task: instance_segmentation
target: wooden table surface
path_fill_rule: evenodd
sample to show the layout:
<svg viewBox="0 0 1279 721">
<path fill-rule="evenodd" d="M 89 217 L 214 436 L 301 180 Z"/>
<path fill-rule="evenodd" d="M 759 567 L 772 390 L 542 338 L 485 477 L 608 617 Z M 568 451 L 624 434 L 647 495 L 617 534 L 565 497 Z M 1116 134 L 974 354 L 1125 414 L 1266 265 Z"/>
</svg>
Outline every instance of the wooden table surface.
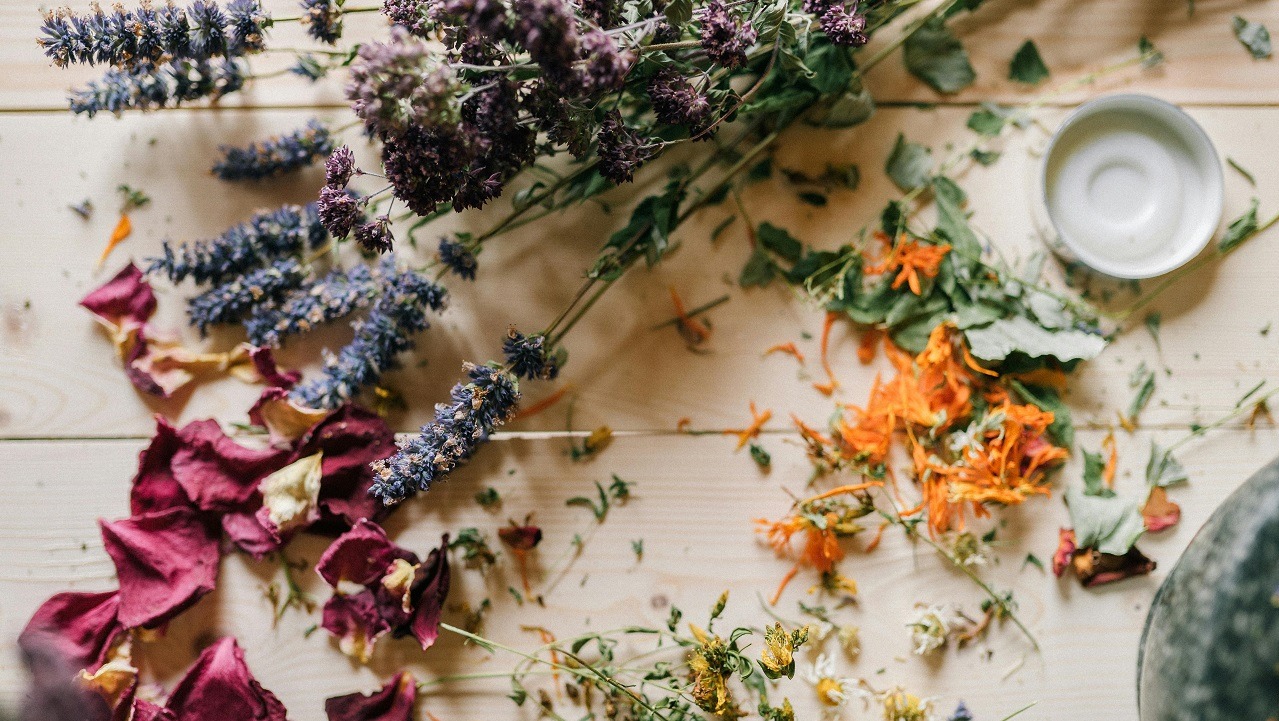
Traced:
<svg viewBox="0 0 1279 721">
<path fill-rule="evenodd" d="M 732 282 L 750 250 L 740 229 L 707 240 L 728 209 L 711 209 L 678 235 L 683 247 L 655 270 L 637 270 L 615 288 L 569 339 L 576 428 L 608 424 L 619 433 L 611 447 L 588 463 L 568 460 L 563 406 L 512 427 L 448 482 L 395 514 L 387 526 L 402 545 L 425 551 L 442 531 L 473 525 L 489 530 L 531 512 L 546 531 L 541 565 L 556 570 L 575 533 L 591 534 L 583 552 L 548 594 L 546 608 L 514 606 L 504 577 L 458 573 L 450 603 L 493 598 L 488 634 L 519 647 L 535 644 L 521 624 L 541 624 L 562 635 L 666 618 L 671 602 L 699 617 L 724 588 L 733 590 L 732 620 L 765 622 L 757 594 L 769 592 L 788 567 L 753 535 L 752 518 L 781 515 L 810 472 L 787 422 L 772 421 L 762 441 L 776 461 L 766 476 L 726 437 L 676 435 L 677 418 L 706 429 L 743 426 L 749 403 L 819 423 L 833 408 L 783 356 L 761 357 L 765 347 L 792 340 L 814 355 L 822 314 L 779 288 L 743 292 Z M 270 79 L 217 109 L 195 108 L 88 121 L 64 111 L 64 89 L 94 74 L 50 68 L 33 42 L 40 18 L 29 0 L 0 0 L 0 317 L 0 473 L 6 494 L 0 526 L 0 703 L 15 704 L 24 681 L 12 641 L 38 603 L 56 591 L 113 589 L 113 565 L 102 550 L 96 520 L 126 516 L 129 481 L 158 411 L 180 421 L 209 417 L 239 423 L 259 389 L 231 380 L 212 382 L 165 404 L 138 396 L 126 381 L 107 339 L 75 302 L 126 261 L 156 252 L 161 240 L 210 237 L 258 208 L 311 199 L 321 179 L 314 170 L 267 188 L 222 183 L 207 174 L 218 143 L 239 143 L 318 118 L 346 120 L 337 85 Z M 1250 170 L 1257 184 L 1227 169 L 1225 219 L 1236 217 L 1256 195 L 1266 216 L 1278 209 L 1279 62 L 1253 60 L 1233 37 L 1229 19 L 1237 13 L 1279 30 L 1279 3 L 1199 0 L 1191 17 L 1184 2 L 1149 0 L 988 0 L 975 14 L 955 21 L 979 73 L 975 86 L 940 99 L 891 60 L 874 69 L 869 82 L 882 107 L 868 124 L 842 132 L 795 129 L 781 142 L 777 160 L 785 167 L 820 171 L 827 163 L 858 163 L 862 187 L 835 193 L 823 209 L 800 203 L 780 184 L 757 184 L 744 197 L 756 221 L 773 220 L 812 245 L 836 245 L 872 221 L 893 190 L 880 171 L 896 133 L 937 148 L 972 141 L 964 120 L 980 100 L 1024 101 L 1038 93 L 1005 81 L 1008 60 L 1024 39 L 1034 38 L 1058 85 L 1134 54 L 1138 36 L 1149 36 L 1168 58 L 1156 71 L 1130 71 L 1060 97 L 1032 127 L 1006 137 L 1000 161 L 962 176 L 977 226 L 1009 256 L 1035 250 L 1030 187 L 1038 149 L 1072 104 L 1106 91 L 1142 91 L 1179 103 L 1204 126 L 1222 154 Z M 984 572 L 996 587 L 1012 589 L 1043 650 L 1035 654 L 1011 626 L 997 627 L 981 643 L 924 660 L 910 655 L 904 621 L 916 601 L 978 604 L 980 592 L 931 553 L 894 536 L 872 554 L 854 554 L 844 567 L 860 584 L 859 603 L 839 617 L 862 628 L 863 653 L 840 669 L 883 686 L 903 684 L 948 710 L 962 697 L 981 720 L 993 720 L 1034 701 L 1026 719 L 1134 719 L 1136 642 L 1153 592 L 1194 532 L 1222 498 L 1274 454 L 1279 432 L 1233 426 L 1187 446 L 1181 455 L 1193 482 L 1171 492 L 1184 511 L 1180 526 L 1140 541 L 1160 567 L 1154 574 L 1089 591 L 1022 563 L 1028 551 L 1047 560 L 1067 515 L 1058 493 L 1004 513 L 996 565 Z M 1273 290 L 1279 238 L 1269 232 L 1223 261 L 1188 276 L 1161 299 L 1162 346 L 1143 331 L 1129 332 L 1076 375 L 1069 395 L 1083 448 L 1096 449 L 1131 396 L 1128 375 L 1140 362 L 1167 370 L 1137 432 L 1119 431 L 1119 489 L 1139 493 L 1149 444 L 1183 436 L 1191 421 L 1215 419 L 1258 381 L 1279 378 L 1279 303 Z M 319 720 L 325 696 L 370 689 L 404 666 L 423 678 L 464 669 L 497 670 L 511 662 L 446 639 L 425 655 L 408 643 L 384 641 L 369 667 L 352 666 L 323 632 L 303 637 L 318 616 L 289 611 L 275 628 L 262 589 L 279 571 L 234 554 L 225 560 L 218 590 L 172 624 L 165 640 L 143 644 L 147 668 L 171 682 L 212 634 L 238 635 L 260 682 L 280 696 L 297 721 Z M 388 380 L 406 394 L 412 411 L 393 420 L 398 430 L 413 431 L 457 377 L 460 360 L 495 357 L 507 325 L 542 327 L 566 302 L 613 216 L 585 208 L 537 224 L 485 250 L 478 284 L 453 283 L 455 307 L 420 340 L 418 352 Z M 430 696 L 420 705 L 441 719 L 535 718 L 534 710 L 513 712 L 501 683 Z M 714 312 L 709 354 L 690 354 L 673 332 L 648 329 L 671 314 L 668 285 L 696 305 L 728 292 L 733 298 Z M 595 531 L 589 512 L 563 504 L 613 473 L 635 482 L 635 498 Z M 113 225 L 119 183 L 144 189 L 154 203 L 134 215 L 135 233 L 99 271 L 95 261 Z M 855 339 L 840 328 L 831 346 L 847 403 L 862 400 L 878 367 L 855 361 Z M 281 361 L 296 367 L 343 340 L 341 329 L 290 346 Z M 160 323 L 179 328 L 185 289 L 160 288 Z M 471 496 L 486 484 L 499 487 L 505 502 L 496 515 L 477 508 Z M 813 695 L 797 680 L 784 685 L 806 719 L 815 717 Z M 303 539 L 290 554 L 314 563 L 323 543 Z M 99 209 L 87 223 L 66 209 L 87 196 Z M 351 20 L 349 37 L 376 29 L 376 16 Z M 271 34 L 279 47 L 301 42 L 295 26 Z M 451 221 L 458 228 L 485 227 L 483 217 L 471 213 Z M 1059 476 L 1058 486 L 1079 480 L 1077 458 Z M 225 333 L 200 345 L 225 349 L 238 339 Z M 307 573 L 306 586 L 323 600 L 323 583 Z M 797 584 L 780 607 L 793 617 Z M 635 561 L 630 541 L 643 538 L 644 559 Z M 530 384 L 530 402 L 554 389 Z M 285 62 L 277 56 L 260 59 L 258 70 Z M 286 14 L 291 2 L 267 2 Z"/>
</svg>

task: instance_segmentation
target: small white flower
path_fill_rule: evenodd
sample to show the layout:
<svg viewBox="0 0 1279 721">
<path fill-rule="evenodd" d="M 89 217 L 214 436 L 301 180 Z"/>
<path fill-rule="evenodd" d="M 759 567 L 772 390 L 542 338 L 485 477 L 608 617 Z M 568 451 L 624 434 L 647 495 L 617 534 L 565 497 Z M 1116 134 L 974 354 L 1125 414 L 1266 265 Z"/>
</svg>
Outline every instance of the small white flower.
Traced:
<svg viewBox="0 0 1279 721">
<path fill-rule="evenodd" d="M 839 626 L 838 639 L 840 644 L 846 654 L 850 657 L 855 657 L 859 655 L 861 650 L 860 633 L 859 627 L 853 625 Z"/>
<path fill-rule="evenodd" d="M 927 606 L 923 604 L 917 604 L 915 614 L 907 624 L 914 653 L 923 656 L 943 647 L 946 643 L 954 617 L 953 613 L 943 606 L 939 605 Z"/>
<path fill-rule="evenodd" d="M 823 707 L 823 716 L 836 716 L 850 703 L 857 689 L 856 683 L 853 679 L 837 676 L 833 658 L 826 654 L 820 654 L 809 667 L 804 670 L 803 676 L 814 688 Z"/>
<path fill-rule="evenodd" d="M 953 535 L 949 540 L 952 556 L 963 566 L 971 568 L 987 565 L 991 555 L 991 546 L 971 532 L 966 531 Z"/>
</svg>

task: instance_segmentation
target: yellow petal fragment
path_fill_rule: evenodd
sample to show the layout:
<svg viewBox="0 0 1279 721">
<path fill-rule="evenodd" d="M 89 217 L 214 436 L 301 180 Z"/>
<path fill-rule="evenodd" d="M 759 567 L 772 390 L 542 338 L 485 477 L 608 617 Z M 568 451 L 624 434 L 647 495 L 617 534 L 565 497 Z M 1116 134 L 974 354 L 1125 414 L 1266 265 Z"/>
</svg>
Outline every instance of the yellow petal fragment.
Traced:
<svg viewBox="0 0 1279 721">
<path fill-rule="evenodd" d="M 322 475 L 322 453 L 318 452 L 293 462 L 263 479 L 259 487 L 263 495 L 263 505 L 267 510 L 270 519 L 282 533 L 309 522 L 316 510 Z"/>
</svg>

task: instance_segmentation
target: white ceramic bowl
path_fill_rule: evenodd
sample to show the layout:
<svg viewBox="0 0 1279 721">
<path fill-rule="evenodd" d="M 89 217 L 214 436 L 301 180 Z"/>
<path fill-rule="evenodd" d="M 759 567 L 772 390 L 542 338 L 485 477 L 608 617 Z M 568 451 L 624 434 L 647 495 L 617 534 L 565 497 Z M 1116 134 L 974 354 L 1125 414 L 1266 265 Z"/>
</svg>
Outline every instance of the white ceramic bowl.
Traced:
<svg viewBox="0 0 1279 721">
<path fill-rule="evenodd" d="M 1059 128 L 1043 156 L 1038 179 L 1039 199 L 1049 222 L 1040 235 L 1057 254 L 1081 262 L 1106 275 L 1127 279 L 1149 278 L 1169 272 L 1196 256 L 1210 241 L 1220 223 L 1223 204 L 1223 176 L 1219 157 L 1204 130 L 1178 107 L 1153 97 L 1131 93 L 1103 97 L 1081 105 Z"/>
</svg>

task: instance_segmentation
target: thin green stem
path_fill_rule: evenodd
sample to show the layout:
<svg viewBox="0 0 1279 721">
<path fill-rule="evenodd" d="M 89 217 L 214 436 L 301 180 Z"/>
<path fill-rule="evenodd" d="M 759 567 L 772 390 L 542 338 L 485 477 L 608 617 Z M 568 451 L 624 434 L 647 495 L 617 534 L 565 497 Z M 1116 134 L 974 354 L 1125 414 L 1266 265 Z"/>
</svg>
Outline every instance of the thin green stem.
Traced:
<svg viewBox="0 0 1279 721">
<path fill-rule="evenodd" d="M 381 12 L 383 7 L 377 6 L 361 6 L 363 7 L 342 8 L 338 11 L 344 15 L 374 12 Z M 296 16 L 288 16 L 272 18 L 272 23 L 299 22 L 305 19 L 306 16 L 298 15 Z"/>
<path fill-rule="evenodd" d="M 877 51 L 869 58 L 860 65 L 860 70 L 863 75 L 902 45 L 912 36 L 934 18 L 945 13 L 958 4 L 959 0 L 947 0 L 911 23 L 890 43 Z"/>
<path fill-rule="evenodd" d="M 695 308 L 689 311 L 685 314 L 685 318 L 692 318 L 704 313 L 730 300 L 732 296 L 724 295 L 709 302 Z M 654 331 L 667 327 L 677 325 L 684 318 L 676 317 L 654 325 L 649 328 Z"/>
<path fill-rule="evenodd" d="M 1240 417 L 1251 414 L 1258 405 L 1279 394 L 1279 388 L 1274 388 L 1259 396 L 1249 398 L 1238 404 L 1236 408 L 1211 423 L 1194 427 L 1188 434 L 1166 448 L 1166 452 L 1171 452 L 1194 439 L 1205 435 L 1210 431 L 1217 429 Z"/>
</svg>

